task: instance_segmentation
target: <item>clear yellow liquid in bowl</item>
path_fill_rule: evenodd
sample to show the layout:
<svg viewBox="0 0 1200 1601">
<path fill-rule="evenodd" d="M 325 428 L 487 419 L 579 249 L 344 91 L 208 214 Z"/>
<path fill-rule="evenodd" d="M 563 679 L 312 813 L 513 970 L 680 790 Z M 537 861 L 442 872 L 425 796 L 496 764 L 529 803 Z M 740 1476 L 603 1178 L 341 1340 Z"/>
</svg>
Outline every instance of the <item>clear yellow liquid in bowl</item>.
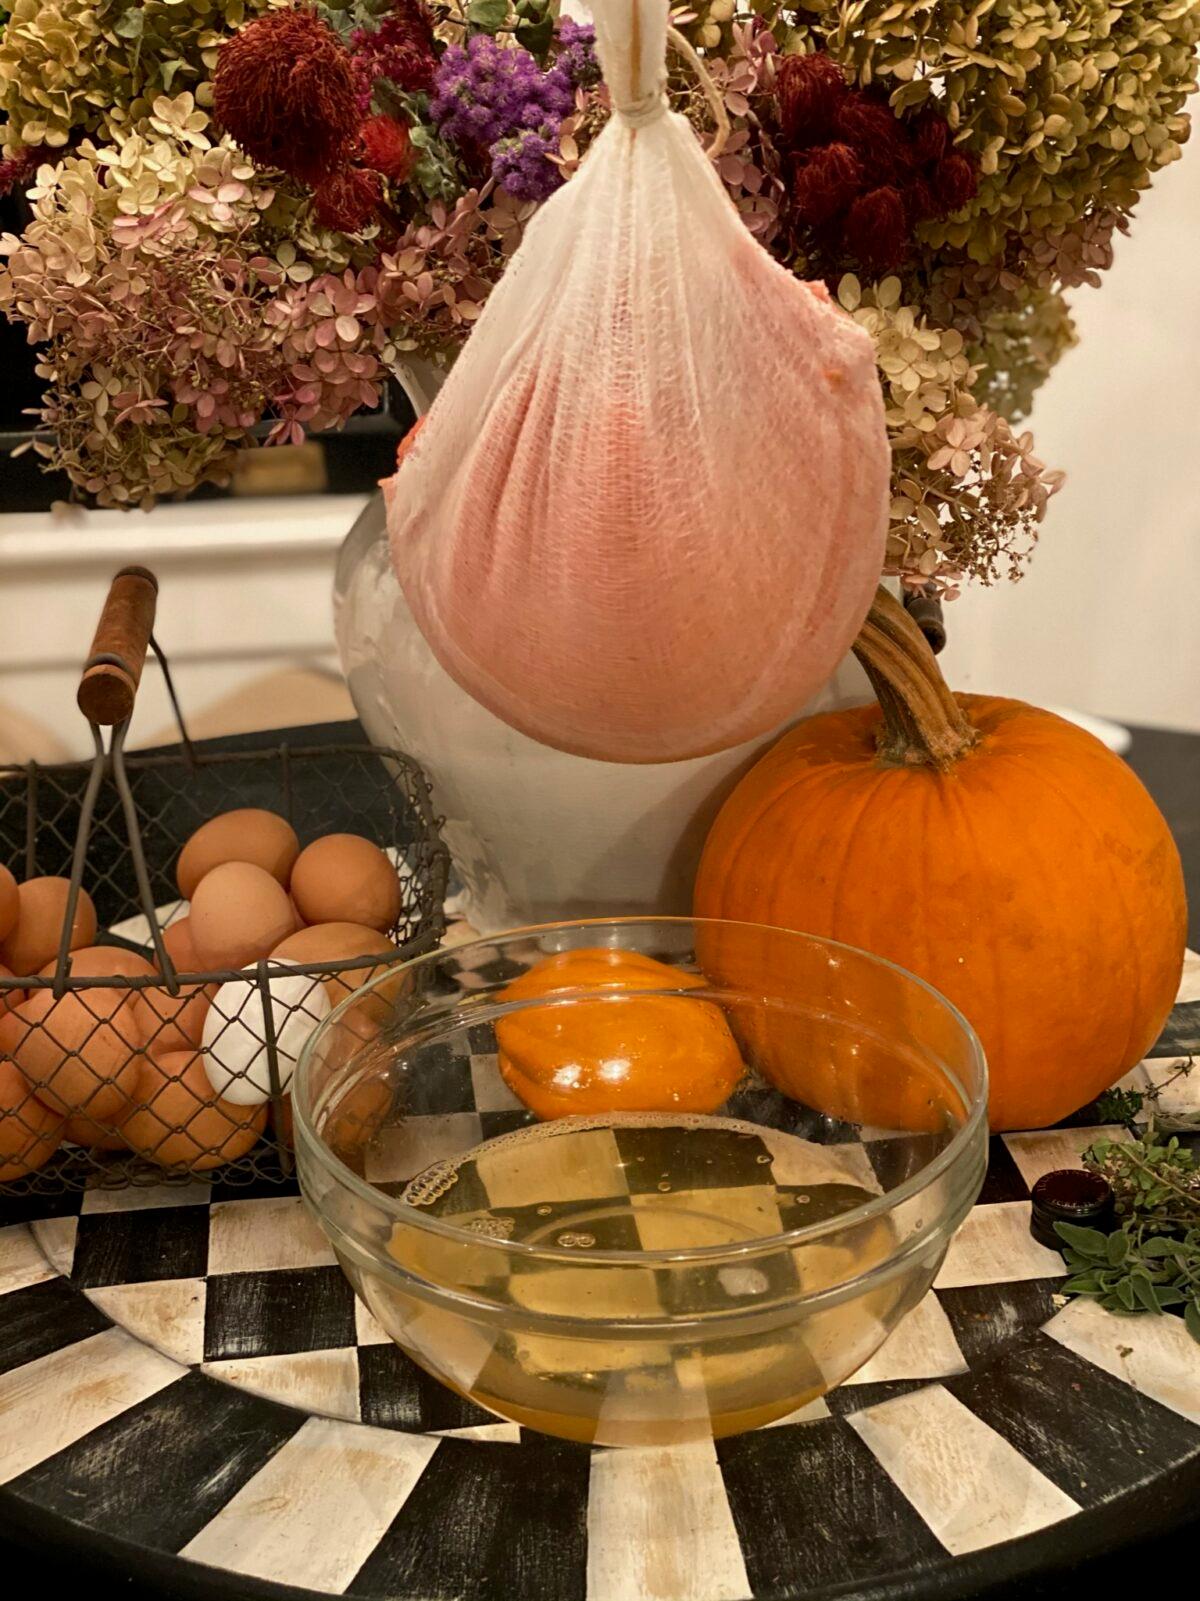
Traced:
<svg viewBox="0 0 1200 1601">
<path fill-rule="evenodd" d="M 665 1443 L 740 1432 L 784 1417 L 839 1383 L 871 1354 L 929 1281 L 928 1263 L 822 1308 L 792 1303 L 866 1271 L 888 1256 L 894 1233 L 885 1219 L 859 1223 L 812 1242 L 684 1265 L 636 1255 L 741 1245 L 845 1214 L 880 1193 L 862 1146 L 822 1146 L 783 1132 L 729 1119 L 645 1114 L 612 1119 L 562 1119 L 501 1136 L 416 1175 L 404 1190 L 405 1201 L 465 1232 L 454 1239 L 397 1223 L 387 1248 L 397 1264 L 428 1283 L 477 1292 L 495 1308 L 489 1313 L 463 1312 L 377 1275 L 350 1270 L 359 1293 L 395 1341 L 437 1377 L 484 1407 L 527 1426 L 577 1440 L 611 1444 Z M 553 1258 L 495 1250 L 499 1239 L 566 1252 Z M 621 1263 L 588 1261 L 596 1252 L 630 1252 Z M 627 1321 L 626 1328 L 597 1327 L 599 1320 Z"/>
</svg>

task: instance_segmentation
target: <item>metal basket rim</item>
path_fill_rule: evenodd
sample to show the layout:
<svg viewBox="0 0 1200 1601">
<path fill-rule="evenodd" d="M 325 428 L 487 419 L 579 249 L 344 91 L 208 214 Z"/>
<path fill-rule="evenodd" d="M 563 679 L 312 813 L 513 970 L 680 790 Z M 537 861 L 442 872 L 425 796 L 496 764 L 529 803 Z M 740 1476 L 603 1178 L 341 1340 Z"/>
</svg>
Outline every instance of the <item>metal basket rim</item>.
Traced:
<svg viewBox="0 0 1200 1601">
<path fill-rule="evenodd" d="M 302 964 L 268 958 L 241 968 L 198 973 L 176 972 L 180 988 L 237 982 L 257 983 L 260 978 L 272 979 L 290 976 L 315 977 L 334 977 L 343 972 L 368 967 L 374 970 L 401 966 L 432 949 L 439 941 L 432 928 L 395 947 L 392 954 L 368 952 L 334 961 Z M 169 987 L 163 974 L 156 972 L 148 975 L 115 974 L 73 977 L 68 973 L 64 994 L 94 989 L 118 989 L 136 992 L 146 989 L 160 990 Z M 53 975 L 0 977 L 0 995 L 15 991 L 40 992 L 55 988 Z M 87 948 L 121 949 L 137 955 L 146 947 L 133 948 L 133 941 L 126 944 L 96 945 Z"/>
<path fill-rule="evenodd" d="M 418 763 L 404 751 L 366 741 L 350 741 L 319 745 L 294 746 L 285 741 L 274 745 L 252 747 L 244 751 L 195 750 L 190 758 L 185 750 L 125 755 L 125 768 L 139 771 L 226 765 L 242 761 L 308 760 L 331 755 L 366 755 L 397 763 L 414 777 L 413 794 L 405 797 L 413 803 L 424 832 L 415 843 L 427 845 L 433 852 L 432 868 L 443 863 L 442 890 L 449 864 L 448 851 L 440 832 L 440 821 L 433 807 L 430 781 Z M 393 953 L 366 953 L 332 961 L 307 963 L 275 962 L 269 957 L 243 968 L 175 973 L 179 988 L 291 976 L 328 977 L 370 965 L 373 969 L 399 967 L 440 942 L 440 930 L 430 928 L 397 945 Z M 142 990 L 169 988 L 161 975 L 103 975 L 74 977 L 69 971 L 62 994 L 98 989 Z M 94 763 L 89 758 L 56 763 L 0 764 L 0 784 L 12 776 L 27 777 L 31 769 L 48 777 L 89 774 Z M 0 976 L 0 995 L 16 992 L 39 992 L 55 987 L 54 975 Z M 117 938 L 107 948 L 140 951 L 148 947 Z M 363 955 L 379 959 L 365 962 Z"/>
</svg>

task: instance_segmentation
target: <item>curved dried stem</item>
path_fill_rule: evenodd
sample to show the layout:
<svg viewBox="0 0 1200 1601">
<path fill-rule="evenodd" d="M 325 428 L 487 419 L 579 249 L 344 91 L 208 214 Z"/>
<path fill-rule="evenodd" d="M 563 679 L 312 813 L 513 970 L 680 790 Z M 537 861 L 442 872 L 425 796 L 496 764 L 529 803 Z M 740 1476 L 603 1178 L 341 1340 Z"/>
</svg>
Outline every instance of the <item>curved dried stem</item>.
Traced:
<svg viewBox="0 0 1200 1601">
<path fill-rule="evenodd" d="M 868 676 L 885 718 L 878 740 L 879 760 L 888 765 L 927 765 L 946 771 L 976 743 L 979 737 L 946 684 L 926 639 L 900 602 L 881 586 L 852 650 Z"/>
</svg>

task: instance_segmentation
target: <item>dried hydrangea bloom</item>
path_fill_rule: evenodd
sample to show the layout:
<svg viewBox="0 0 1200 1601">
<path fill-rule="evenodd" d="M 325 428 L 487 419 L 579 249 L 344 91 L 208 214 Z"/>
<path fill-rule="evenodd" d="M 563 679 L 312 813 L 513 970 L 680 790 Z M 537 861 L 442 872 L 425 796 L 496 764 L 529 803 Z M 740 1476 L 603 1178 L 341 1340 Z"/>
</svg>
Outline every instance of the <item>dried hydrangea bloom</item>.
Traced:
<svg viewBox="0 0 1200 1601">
<path fill-rule="evenodd" d="M 44 145 L 52 149 L 63 147 L 80 120 L 87 93 L 95 85 L 95 57 L 103 38 L 98 8 L 65 0 L 13 0 L 8 20 L 0 35 L 0 107 L 8 116 L 5 138 L 15 145 Z M 86 107 L 86 125 L 94 125 L 97 117 L 94 108 Z"/>
<path fill-rule="evenodd" d="M 971 575 L 985 582 L 1019 572 L 1031 551 L 1050 496 L 1061 486 L 1061 475 L 1047 471 L 1033 454 L 1031 435 L 1015 436 L 1007 420 L 974 398 L 978 375 L 957 329 L 935 327 L 914 307 L 900 303 L 901 281 L 894 276 L 866 289 L 850 274 L 839 285 L 840 302 L 873 339 L 884 384 L 892 459 L 892 495 L 889 510 L 886 570 L 919 587 L 933 581 L 942 592 L 953 592 L 960 576 Z"/>
<path fill-rule="evenodd" d="M 212 105 L 211 76 L 218 46 L 249 17 L 288 5 L 290 0 L 142 0 L 135 8 L 117 0 L 12 0 L 9 19 L 0 37 L 0 110 L 7 114 L 6 142 L 63 147 L 71 134 L 93 133 L 106 142 L 134 129 L 146 106 L 161 94 L 192 93 L 197 107 Z"/>
<path fill-rule="evenodd" d="M 959 215 L 922 225 L 921 235 L 932 248 L 948 243 L 984 263 L 1002 257 L 1011 237 L 1071 226 L 1092 210 L 1099 195 L 1107 208 L 1130 210 L 1154 172 L 1178 157 L 1189 130 L 1183 102 L 1196 85 L 1200 11 L 1190 0 L 1130 0 L 1116 7 L 1101 0 L 1066 7 L 1057 0 L 1016 0 L 1004 6 L 980 7 L 971 0 L 865 0 L 841 11 L 826 46 L 860 78 L 886 85 L 897 110 L 935 103 L 945 114 L 959 143 L 978 159 L 981 175 L 978 194 Z"/>
</svg>

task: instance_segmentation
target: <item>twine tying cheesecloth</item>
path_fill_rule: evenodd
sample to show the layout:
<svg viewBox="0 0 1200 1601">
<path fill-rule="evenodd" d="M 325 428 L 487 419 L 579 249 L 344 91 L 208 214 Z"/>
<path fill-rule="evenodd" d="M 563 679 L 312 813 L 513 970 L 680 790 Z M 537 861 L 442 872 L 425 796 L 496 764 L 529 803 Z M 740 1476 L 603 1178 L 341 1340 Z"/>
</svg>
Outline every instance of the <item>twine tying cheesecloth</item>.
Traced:
<svg viewBox="0 0 1200 1601">
<path fill-rule="evenodd" d="M 714 161 L 720 156 L 730 135 L 731 129 L 723 99 L 705 63 L 688 40 L 675 27 L 667 27 L 668 42 L 693 70 L 709 104 L 716 124 L 716 132 L 706 151 L 707 158 Z M 666 97 L 666 75 L 664 71 L 651 89 L 645 94 L 615 108 L 625 123 L 634 130 L 648 126 L 664 117 L 669 109 Z M 638 57 L 637 15 L 635 7 L 633 56 L 635 63 Z"/>
</svg>

